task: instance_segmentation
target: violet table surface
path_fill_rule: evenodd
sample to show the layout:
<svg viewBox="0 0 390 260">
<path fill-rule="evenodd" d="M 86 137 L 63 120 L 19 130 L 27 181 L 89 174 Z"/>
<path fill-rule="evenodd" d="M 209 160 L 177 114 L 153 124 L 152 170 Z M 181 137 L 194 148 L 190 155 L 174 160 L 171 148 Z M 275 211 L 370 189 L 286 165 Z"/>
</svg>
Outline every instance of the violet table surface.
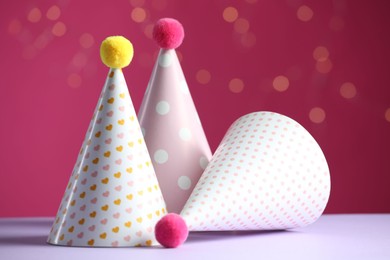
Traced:
<svg viewBox="0 0 390 260">
<path fill-rule="evenodd" d="M 223 259 L 338 259 L 390 259 L 390 214 L 354 214 L 352 215 L 324 215 L 315 223 L 307 227 L 288 231 L 257 232 L 201 232 L 191 233 L 186 243 L 178 249 L 164 249 L 160 247 L 142 248 L 81 248 L 54 246 L 46 244 L 46 239 L 52 224 L 53 218 L 6 218 L 0 219 L 0 260 L 37 259 L 41 260 L 50 259 L 60 260 L 92 259 L 96 260 L 105 259 L 171 259 L 217 259 L 223 257 Z"/>
</svg>

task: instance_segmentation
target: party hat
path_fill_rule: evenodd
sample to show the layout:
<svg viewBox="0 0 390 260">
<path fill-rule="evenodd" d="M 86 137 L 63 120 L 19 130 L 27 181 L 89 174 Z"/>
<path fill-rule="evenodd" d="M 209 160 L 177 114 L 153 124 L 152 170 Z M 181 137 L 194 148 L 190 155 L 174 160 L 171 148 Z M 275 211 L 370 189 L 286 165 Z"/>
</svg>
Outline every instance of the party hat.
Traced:
<svg viewBox="0 0 390 260">
<path fill-rule="evenodd" d="M 307 130 L 291 118 L 273 112 L 256 112 L 244 116 L 235 121 L 226 134 L 188 200 L 181 214 L 187 224 L 190 231 L 239 230 L 270 230 L 295 228 L 309 225 L 318 219 L 324 210 L 330 194 L 330 180 L 329 169 L 324 155 L 320 147 Z"/>
<path fill-rule="evenodd" d="M 133 48 L 131 43 L 122 36 L 112 36 L 103 41 L 100 52 L 102 60 L 110 69 L 83 144 L 48 239 L 48 243 L 57 245 L 111 247 L 122 246 L 149 246 L 155 243 L 153 230 L 156 223 L 166 211 L 162 196 L 134 109 L 123 74 L 121 69 L 129 64 L 133 56 Z"/>
<path fill-rule="evenodd" d="M 154 27 L 153 36 L 161 48 L 155 65 L 138 115 L 143 132 L 162 191 L 169 212 L 179 213 L 209 161 L 211 157 L 211 152 L 188 87 L 175 50 L 181 43 L 184 37 L 183 27 L 177 20 L 165 18 L 158 21 Z"/>
</svg>

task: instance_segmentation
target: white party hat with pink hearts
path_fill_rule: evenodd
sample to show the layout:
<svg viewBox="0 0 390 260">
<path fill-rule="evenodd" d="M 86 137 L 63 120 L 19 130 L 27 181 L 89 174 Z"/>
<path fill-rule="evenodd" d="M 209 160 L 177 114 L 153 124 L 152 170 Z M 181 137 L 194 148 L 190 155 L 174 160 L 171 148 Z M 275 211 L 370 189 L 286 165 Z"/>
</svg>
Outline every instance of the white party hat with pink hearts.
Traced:
<svg viewBox="0 0 390 260">
<path fill-rule="evenodd" d="M 184 37 L 184 31 L 182 25 L 176 20 L 168 18 L 163 18 L 156 23 L 153 33 L 154 38 L 161 48 L 155 65 L 138 115 L 147 146 L 149 150 L 161 189 L 169 212 L 180 212 L 202 173 L 206 167 L 211 157 L 211 151 L 201 124 L 185 78 L 175 50 L 181 44 Z"/>
<path fill-rule="evenodd" d="M 325 209 L 330 193 L 330 178 L 329 169 L 324 154 L 315 140 L 305 128 L 291 118 L 273 112 L 256 112 L 241 117 L 232 124 L 200 179 L 183 209 L 181 215 L 187 224 L 190 231 L 241 230 L 272 230 L 302 227 L 311 224 L 319 218 Z"/>
<path fill-rule="evenodd" d="M 103 41 L 100 52 L 103 61 L 110 69 L 76 163 L 48 238 L 48 243 L 57 245 L 91 247 L 112 247 L 149 246 L 155 244 L 154 227 L 156 223 L 166 212 L 165 204 L 158 183 L 136 115 L 121 68 L 129 64 L 133 56 L 133 48 L 131 43 L 125 38 L 121 36 L 112 36 Z"/>
</svg>

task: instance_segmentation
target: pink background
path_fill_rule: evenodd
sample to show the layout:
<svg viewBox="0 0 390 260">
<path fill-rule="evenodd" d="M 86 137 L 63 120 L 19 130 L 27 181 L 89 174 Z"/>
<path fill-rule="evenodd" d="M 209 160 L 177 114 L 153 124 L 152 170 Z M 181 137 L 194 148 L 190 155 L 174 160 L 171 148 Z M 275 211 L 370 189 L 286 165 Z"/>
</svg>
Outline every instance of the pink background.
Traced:
<svg viewBox="0 0 390 260">
<path fill-rule="evenodd" d="M 74 164 L 108 70 L 99 60 L 99 44 L 106 36 L 119 34 L 131 39 L 135 48 L 134 61 L 124 71 L 136 110 L 138 110 L 158 51 L 156 44 L 150 39 L 152 24 L 161 17 L 173 17 L 181 21 L 185 28 L 186 37 L 182 46 L 177 50 L 209 142 L 214 151 L 230 124 L 240 116 L 253 111 L 270 110 L 290 116 L 306 127 L 322 147 L 329 164 L 332 178 L 332 191 L 326 213 L 379 212 L 390 212 L 390 100 L 389 77 L 390 44 L 389 21 L 389 2 L 384 0 L 368 1 L 337 0 L 333 1 L 272 0 L 220 1 L 190 1 L 144 0 L 119 1 L 21 0 L 0 2 L 0 29 L 1 37 L 0 60 L 1 81 L 0 107 L 1 113 L 0 138 L 1 149 L 0 166 L 0 216 L 53 216 L 56 212 Z"/>
</svg>

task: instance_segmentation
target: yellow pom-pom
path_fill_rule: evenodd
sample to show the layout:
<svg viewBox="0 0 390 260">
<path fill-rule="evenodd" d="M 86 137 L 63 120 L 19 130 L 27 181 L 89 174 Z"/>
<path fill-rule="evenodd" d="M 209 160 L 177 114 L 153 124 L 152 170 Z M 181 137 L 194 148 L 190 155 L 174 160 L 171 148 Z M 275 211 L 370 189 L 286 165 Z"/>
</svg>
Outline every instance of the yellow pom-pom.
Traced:
<svg viewBox="0 0 390 260">
<path fill-rule="evenodd" d="M 100 48 L 100 55 L 103 63 L 107 66 L 111 68 L 123 68 L 129 65 L 133 57 L 134 52 L 132 43 L 129 40 L 122 36 L 110 36 L 103 41 Z"/>
</svg>

